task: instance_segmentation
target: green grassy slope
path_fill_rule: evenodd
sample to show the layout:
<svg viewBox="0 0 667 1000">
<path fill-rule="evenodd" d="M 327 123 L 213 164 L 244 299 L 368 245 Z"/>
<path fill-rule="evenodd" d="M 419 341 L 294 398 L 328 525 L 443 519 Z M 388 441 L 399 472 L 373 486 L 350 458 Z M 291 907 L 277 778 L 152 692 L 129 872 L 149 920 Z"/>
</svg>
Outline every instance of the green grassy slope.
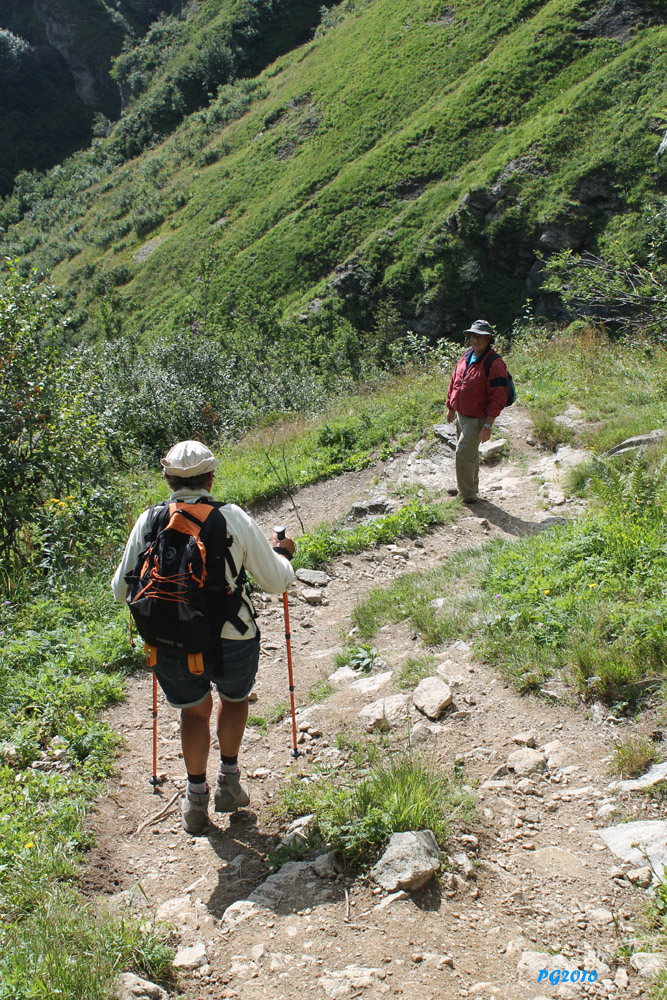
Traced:
<svg viewBox="0 0 667 1000">
<path fill-rule="evenodd" d="M 487 314 L 507 326 L 521 307 L 539 251 L 595 246 L 606 231 L 629 232 L 644 202 L 660 195 L 654 160 L 660 111 L 667 106 L 667 88 L 662 70 L 667 39 L 659 4 L 647 5 L 643 24 L 619 23 L 593 0 L 515 0 L 501 5 L 489 0 L 445 4 L 436 0 L 350 0 L 327 15 L 316 39 L 278 59 L 255 81 L 225 86 L 207 108 L 194 114 L 165 142 L 112 172 L 101 145 L 76 171 L 68 169 L 27 195 L 28 214 L 20 224 L 9 228 L 2 249 L 53 272 L 57 284 L 69 290 L 76 320 L 85 325 L 92 300 L 107 294 L 150 332 L 183 322 L 183 303 L 191 288 L 193 263 L 204 246 L 214 246 L 220 262 L 210 288 L 211 299 L 232 306 L 240 288 L 266 293 L 289 311 L 305 312 L 314 299 L 338 296 L 353 322 L 367 326 L 379 301 L 392 297 L 406 323 L 427 333 L 450 332 L 472 314 Z M 16 210 L 16 201 L 5 205 L 6 222 Z"/>
</svg>

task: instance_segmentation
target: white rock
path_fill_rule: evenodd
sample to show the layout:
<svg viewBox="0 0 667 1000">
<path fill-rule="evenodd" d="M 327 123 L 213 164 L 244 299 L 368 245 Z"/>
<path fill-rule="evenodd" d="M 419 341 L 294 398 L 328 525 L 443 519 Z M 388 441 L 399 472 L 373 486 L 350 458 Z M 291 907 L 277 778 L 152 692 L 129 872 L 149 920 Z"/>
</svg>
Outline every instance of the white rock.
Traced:
<svg viewBox="0 0 667 1000">
<path fill-rule="evenodd" d="M 206 948 L 204 942 L 199 942 L 194 945 L 186 948 L 180 949 L 173 960 L 173 964 L 175 968 L 186 970 L 191 970 L 199 968 L 208 962 Z"/>
<path fill-rule="evenodd" d="M 391 670 L 355 680 L 350 686 L 350 688 L 357 691 L 362 694 L 374 693 L 387 684 L 391 679 L 392 675 L 392 671 Z"/>
<path fill-rule="evenodd" d="M 512 752 L 507 759 L 507 765 L 518 775 L 523 777 L 543 771 L 546 766 L 546 756 L 537 750 L 526 747 Z"/>
<path fill-rule="evenodd" d="M 367 731 L 379 730 L 388 731 L 406 721 L 408 717 L 408 707 L 409 699 L 407 695 L 401 695 L 397 694 L 378 700 L 363 708 L 358 714 Z"/>
<path fill-rule="evenodd" d="M 557 970 L 566 970 L 571 972 L 579 968 L 574 962 L 561 954 L 555 955 L 534 951 L 524 951 L 517 966 L 518 977 L 521 983 L 535 984 L 538 980 L 539 972 L 545 969 L 548 973 Z"/>
<path fill-rule="evenodd" d="M 371 877 L 387 891 L 394 892 L 401 889 L 414 891 L 425 885 L 433 876 L 440 865 L 440 851 L 434 835 L 430 830 L 393 834 L 383 855 L 371 870 Z"/>
<path fill-rule="evenodd" d="M 131 973 L 123 973 L 118 978 L 120 989 L 120 1000 L 168 1000 L 168 995 L 165 990 L 156 984 L 141 978 Z"/>
<path fill-rule="evenodd" d="M 619 967 L 616 972 L 614 982 L 616 986 L 620 989 L 626 989 L 629 984 L 629 977 L 626 971 L 623 967 Z"/>
<path fill-rule="evenodd" d="M 625 780 L 613 783 L 608 787 L 611 789 L 626 791 L 640 790 L 651 787 L 667 778 L 667 761 L 653 765 L 644 775 L 638 778 Z"/>
<path fill-rule="evenodd" d="M 318 605 L 322 603 L 323 596 L 321 589 L 309 588 L 304 588 L 301 595 L 308 605 Z"/>
<path fill-rule="evenodd" d="M 535 749 L 536 745 L 536 738 L 534 732 L 530 731 L 531 732 L 522 732 L 515 734 L 512 738 L 513 742 L 519 745 Z"/>
<path fill-rule="evenodd" d="M 432 719 L 439 718 L 452 701 L 452 693 L 450 688 L 441 678 L 433 676 L 422 679 L 413 693 L 413 702 L 417 709 Z"/>
<path fill-rule="evenodd" d="M 319 978 L 319 982 L 327 996 L 332 1000 L 343 1000 L 353 994 L 357 995 L 359 991 L 365 988 L 378 985 L 378 981 L 384 979 L 386 974 L 381 969 L 352 965 L 348 965 L 343 970 L 331 972 L 327 970 L 325 975 Z"/>
<path fill-rule="evenodd" d="M 336 687 L 355 681 L 357 679 L 358 675 L 350 666 L 343 666 L 328 676 L 329 682 Z"/>
<path fill-rule="evenodd" d="M 664 866 L 667 862 L 667 821 L 659 820 L 647 820 L 615 825 L 599 831 L 601 837 L 613 853 L 639 867 L 645 866 L 648 861 L 655 871 L 662 872 Z"/>
<path fill-rule="evenodd" d="M 186 896 L 176 897 L 166 901 L 159 906 L 156 912 L 156 919 L 159 921 L 166 921 L 177 922 L 182 920 L 193 913 L 191 897 L 187 894 Z"/>
<path fill-rule="evenodd" d="M 296 578 L 312 587 L 326 587 L 330 581 L 330 577 L 325 572 L 311 569 L 300 568 L 296 572 Z"/>
<path fill-rule="evenodd" d="M 587 970 L 595 969 L 598 974 L 598 978 L 600 979 L 609 975 L 611 971 L 609 967 L 592 948 L 589 948 L 584 951 L 584 965 Z"/>
<path fill-rule="evenodd" d="M 224 912 L 222 918 L 222 922 L 227 930 L 235 927 L 239 924 L 251 918 L 256 916 L 261 912 L 259 907 L 254 901 L 247 900 L 238 900 L 230 905 Z"/>
<path fill-rule="evenodd" d="M 643 952 L 637 952 L 630 957 L 630 966 L 643 978 L 652 978 L 658 975 L 666 966 L 665 956 L 659 953 Z"/>
<path fill-rule="evenodd" d="M 508 447 L 508 443 L 506 439 L 496 439 L 498 440 L 488 441 L 479 445 L 480 460 L 483 462 L 488 462 L 505 453 Z"/>
</svg>

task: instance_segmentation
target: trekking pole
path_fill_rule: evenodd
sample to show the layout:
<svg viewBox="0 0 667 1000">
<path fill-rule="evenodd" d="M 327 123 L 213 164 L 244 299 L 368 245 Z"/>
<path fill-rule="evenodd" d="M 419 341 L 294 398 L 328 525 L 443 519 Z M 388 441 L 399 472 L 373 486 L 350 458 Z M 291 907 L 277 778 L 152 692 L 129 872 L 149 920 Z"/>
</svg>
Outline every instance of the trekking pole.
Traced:
<svg viewBox="0 0 667 1000">
<path fill-rule="evenodd" d="M 153 683 L 152 692 L 153 748 L 153 764 L 152 775 L 150 779 L 150 783 L 155 794 L 160 783 L 157 773 L 157 679 L 155 671 L 156 653 L 155 648 L 145 644 L 145 653 L 147 666 L 152 670 Z"/>
<path fill-rule="evenodd" d="M 284 613 L 286 646 L 287 654 L 289 685 L 291 707 L 293 746 L 291 751 L 291 755 L 295 760 L 300 755 L 297 745 L 297 736 L 295 710 L 295 706 L 293 673 L 291 651 L 291 638 L 289 621 L 288 600 L 287 591 L 282 594 Z M 277 526 L 273 529 L 279 541 L 285 537 L 286 531 L 285 526 Z"/>
</svg>

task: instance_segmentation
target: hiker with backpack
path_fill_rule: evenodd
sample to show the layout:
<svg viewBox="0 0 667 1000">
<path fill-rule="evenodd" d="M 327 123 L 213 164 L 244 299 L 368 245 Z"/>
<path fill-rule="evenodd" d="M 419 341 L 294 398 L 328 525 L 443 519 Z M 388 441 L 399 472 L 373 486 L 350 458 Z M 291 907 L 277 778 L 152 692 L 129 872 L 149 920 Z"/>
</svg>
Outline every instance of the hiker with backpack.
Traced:
<svg viewBox="0 0 667 1000">
<path fill-rule="evenodd" d="M 447 490 L 450 495 L 458 495 L 464 504 L 475 504 L 479 498 L 479 444 L 489 440 L 493 423 L 503 408 L 514 401 L 513 383 L 503 359 L 490 348 L 495 334 L 486 320 L 476 320 L 466 332 L 470 339 L 470 346 L 459 360 L 450 380 L 447 396 L 447 423 L 456 421 L 457 439 L 455 462 L 457 486 Z"/>
<path fill-rule="evenodd" d="M 117 602 L 127 601 L 139 630 L 146 642 L 147 656 L 169 705 L 180 710 L 182 748 L 188 779 L 182 805 L 183 828 L 192 835 L 201 832 L 208 820 L 209 788 L 206 777 L 210 743 L 210 720 L 213 704 L 211 686 L 218 690 L 216 725 L 220 756 L 213 799 L 216 812 L 232 812 L 249 804 L 248 790 L 241 784 L 238 755 L 248 716 L 248 703 L 258 667 L 260 644 L 256 616 L 245 582 L 246 569 L 266 592 L 283 593 L 295 578 L 290 562 L 295 548 L 293 540 L 286 536 L 269 543 L 256 522 L 237 505 L 216 502 L 210 493 L 217 461 L 209 449 L 198 441 L 183 441 L 173 446 L 161 463 L 172 496 L 142 513 L 133 528 L 111 586 Z"/>
</svg>

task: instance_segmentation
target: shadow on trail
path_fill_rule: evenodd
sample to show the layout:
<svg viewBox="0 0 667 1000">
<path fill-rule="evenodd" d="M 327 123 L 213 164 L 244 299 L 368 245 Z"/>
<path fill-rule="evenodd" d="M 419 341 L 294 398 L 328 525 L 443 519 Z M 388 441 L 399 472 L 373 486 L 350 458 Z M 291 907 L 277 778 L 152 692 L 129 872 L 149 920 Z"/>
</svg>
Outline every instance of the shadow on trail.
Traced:
<svg viewBox="0 0 667 1000">
<path fill-rule="evenodd" d="M 559 525 L 567 523 L 565 518 L 558 516 L 549 517 L 539 521 L 528 521 L 515 516 L 488 500 L 481 499 L 469 508 L 474 514 L 480 517 L 485 517 L 488 521 L 507 533 L 519 537 L 534 535 Z"/>
<path fill-rule="evenodd" d="M 221 919 L 227 908 L 236 902 L 250 898 L 263 909 L 278 914 L 286 914 L 338 901 L 345 901 L 345 890 L 337 870 L 326 863 L 324 858 L 287 862 L 274 872 L 270 872 L 266 858 L 267 854 L 276 847 L 276 837 L 259 831 L 256 814 L 250 810 L 240 810 L 230 816 L 229 826 L 210 824 L 206 836 L 221 862 L 218 872 L 218 884 L 209 897 L 207 908 L 214 917 Z"/>
</svg>

